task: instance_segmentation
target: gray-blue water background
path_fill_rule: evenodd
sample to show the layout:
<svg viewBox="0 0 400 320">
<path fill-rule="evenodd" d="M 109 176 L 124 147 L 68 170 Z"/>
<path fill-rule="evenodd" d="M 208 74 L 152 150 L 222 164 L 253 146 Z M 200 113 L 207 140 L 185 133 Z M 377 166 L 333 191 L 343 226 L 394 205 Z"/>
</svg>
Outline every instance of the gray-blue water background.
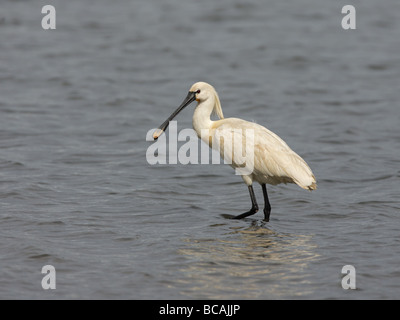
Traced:
<svg viewBox="0 0 400 320">
<path fill-rule="evenodd" d="M 31 299 L 399 299 L 400 285 L 399 223 L 400 131 L 400 1 L 394 0 L 315 1 L 208 0 L 202 1 L 165 0 L 9 1 L 1 2 L 0 20 L 0 298 Z M 222 214 L 239 214 L 251 208 L 247 188 L 228 165 L 148 165 L 145 154 L 150 144 L 145 138 L 149 129 L 157 127 L 180 103 L 193 83 L 206 80 L 218 90 L 225 116 L 242 118 L 262 124 L 279 135 L 310 164 L 318 180 L 318 190 L 311 193 L 292 185 L 268 187 L 272 209 L 270 224 L 262 222 L 262 213 L 241 221 L 225 219 Z M 343 30 L 341 8 L 348 3 L 356 6 L 356 30 Z M 56 7 L 56 30 L 43 30 L 41 7 L 47 3 Z M 356 270 L 356 290 L 344 290 L 341 285 L 343 265 L 353 265 Z M 42 290 L 43 265 L 53 265 L 56 270 L 56 290 Z M 191 128 L 192 105 L 178 116 L 178 129 Z M 255 186 L 257 199 L 262 203 L 261 187 Z"/>
</svg>

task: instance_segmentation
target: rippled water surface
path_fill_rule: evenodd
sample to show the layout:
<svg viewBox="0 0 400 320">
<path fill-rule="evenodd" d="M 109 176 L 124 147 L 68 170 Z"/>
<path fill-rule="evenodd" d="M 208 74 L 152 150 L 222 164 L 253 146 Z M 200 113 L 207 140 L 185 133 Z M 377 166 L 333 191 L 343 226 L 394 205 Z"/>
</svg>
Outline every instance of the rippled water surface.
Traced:
<svg viewBox="0 0 400 320">
<path fill-rule="evenodd" d="M 396 0 L 354 2 L 357 12 L 357 30 L 343 30 L 341 26 L 343 1 L 332 3 L 310 0 L 295 1 L 139 1 L 8 1 L 2 2 L 0 14 L 0 298 L 26 299 L 399 299 L 400 287 L 399 193 L 400 161 L 399 99 L 400 57 L 400 3 Z M 225 116 L 254 120 L 275 132 L 309 163 L 318 180 L 318 190 L 311 193 L 292 185 L 270 186 L 269 191 L 272 208 L 271 221 L 265 224 L 261 213 L 244 220 L 227 220 L 224 215 L 240 214 L 250 208 L 248 189 L 228 165 L 148 165 L 145 152 L 152 142 L 146 140 L 147 131 L 161 124 L 183 99 L 192 83 L 202 80 L 212 83 L 219 93 Z M 57 14 L 57 29 L 44 31 L 41 26 L 43 4 L 54 4 Z M 53 265 L 56 270 L 56 290 L 42 290 L 43 265 Z M 342 290 L 343 265 L 354 265 L 357 290 Z M 178 129 L 191 128 L 192 105 L 178 116 Z M 262 203 L 262 189 L 255 185 L 257 199 Z"/>
</svg>

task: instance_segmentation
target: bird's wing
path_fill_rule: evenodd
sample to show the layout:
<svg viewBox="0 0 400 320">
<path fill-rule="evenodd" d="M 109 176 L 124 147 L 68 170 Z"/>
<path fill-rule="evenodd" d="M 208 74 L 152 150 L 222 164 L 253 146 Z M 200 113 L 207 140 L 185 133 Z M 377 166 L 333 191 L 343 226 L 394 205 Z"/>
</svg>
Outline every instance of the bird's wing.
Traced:
<svg viewBox="0 0 400 320">
<path fill-rule="evenodd" d="M 315 189 L 316 185 L 315 177 L 306 162 L 285 143 L 278 135 L 258 124 L 235 118 L 228 118 L 216 122 L 213 126 L 213 148 L 220 151 L 221 157 L 234 168 L 246 168 L 245 172 L 251 169 L 254 175 L 260 175 L 270 177 L 278 183 L 293 181 L 301 187 L 305 189 Z"/>
<path fill-rule="evenodd" d="M 222 120 L 216 121 L 212 127 L 211 131 L 212 143 L 212 148 L 218 151 L 225 162 L 241 172 L 237 171 L 237 174 L 245 175 L 253 173 L 254 165 L 254 154 L 253 149 L 248 148 L 254 146 L 254 130 L 248 126 L 248 122 L 237 118 L 228 118 Z"/>
<path fill-rule="evenodd" d="M 266 128 L 262 127 L 263 129 L 256 135 L 255 142 L 256 146 L 254 151 L 258 154 L 255 157 L 255 168 L 265 173 L 270 176 L 278 178 L 290 178 L 301 187 L 305 189 L 316 189 L 316 183 L 315 178 L 308 164 L 295 152 L 277 135 Z"/>
</svg>

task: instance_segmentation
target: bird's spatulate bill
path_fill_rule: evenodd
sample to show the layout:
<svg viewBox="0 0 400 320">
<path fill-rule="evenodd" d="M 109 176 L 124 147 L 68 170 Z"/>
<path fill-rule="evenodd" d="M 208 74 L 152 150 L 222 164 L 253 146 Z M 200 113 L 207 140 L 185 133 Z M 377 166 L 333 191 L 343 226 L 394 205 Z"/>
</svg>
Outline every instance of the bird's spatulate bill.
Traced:
<svg viewBox="0 0 400 320">
<path fill-rule="evenodd" d="M 161 134 L 165 131 L 163 130 L 158 128 L 153 134 L 153 139 L 156 140 L 157 140 L 160 135 L 163 135 Z"/>
<path fill-rule="evenodd" d="M 177 114 L 181 111 L 188 105 L 196 99 L 196 92 L 192 92 L 190 90 L 186 97 L 182 103 L 166 120 L 162 125 L 158 127 L 158 128 L 153 134 L 153 140 L 157 140 L 160 135 L 166 130 L 168 126 L 170 121 L 174 119 Z"/>
</svg>

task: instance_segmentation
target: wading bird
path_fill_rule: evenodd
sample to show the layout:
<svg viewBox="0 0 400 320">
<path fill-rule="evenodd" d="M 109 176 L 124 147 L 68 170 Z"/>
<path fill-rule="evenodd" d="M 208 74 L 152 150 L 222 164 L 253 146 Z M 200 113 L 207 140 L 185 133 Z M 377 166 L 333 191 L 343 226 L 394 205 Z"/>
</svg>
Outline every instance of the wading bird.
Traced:
<svg viewBox="0 0 400 320">
<path fill-rule="evenodd" d="M 154 141 L 164 132 L 173 118 L 195 99 L 198 103 L 193 116 L 193 127 L 199 138 L 206 142 L 210 147 L 218 150 L 223 158 L 228 156 L 231 161 L 230 165 L 235 169 L 243 169 L 242 152 L 244 145 L 252 144 L 254 156 L 246 158 L 252 163 L 246 163 L 247 168 L 252 168 L 252 172 L 247 172 L 241 176 L 249 189 L 252 206 L 249 211 L 233 217 L 235 219 L 245 218 L 256 213 L 259 209 L 252 185 L 254 181 L 261 183 L 264 199 L 264 220 L 269 221 L 271 209 L 267 191 L 266 184 L 276 185 L 282 183 L 294 183 L 306 190 L 315 190 L 317 186 L 315 177 L 306 162 L 296 153 L 277 135 L 259 124 L 236 118 L 224 118 L 219 98 L 217 93 L 213 86 L 204 82 L 197 82 L 190 89 L 186 97 L 182 103 L 153 134 Z M 220 120 L 212 121 L 210 116 L 214 111 Z M 250 136 L 244 134 L 249 130 L 254 134 Z M 224 139 L 233 142 L 224 144 Z M 235 152 L 236 148 L 241 152 Z"/>
</svg>

